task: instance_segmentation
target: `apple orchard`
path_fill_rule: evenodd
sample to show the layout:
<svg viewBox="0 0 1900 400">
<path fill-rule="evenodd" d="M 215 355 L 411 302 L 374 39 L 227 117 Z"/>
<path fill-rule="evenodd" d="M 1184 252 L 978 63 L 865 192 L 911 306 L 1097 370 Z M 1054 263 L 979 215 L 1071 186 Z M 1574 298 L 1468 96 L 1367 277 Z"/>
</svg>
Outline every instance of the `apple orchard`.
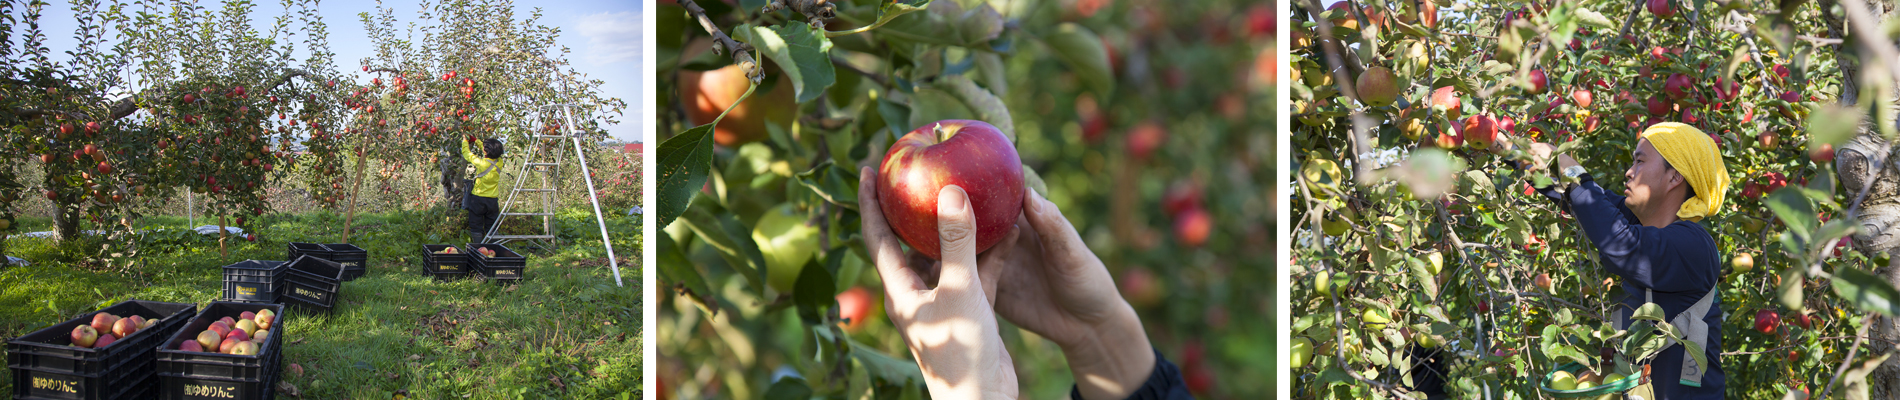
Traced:
<svg viewBox="0 0 1900 400">
<path fill-rule="evenodd" d="M 1529 189 L 1562 176 L 1514 169 L 1530 142 L 1547 142 L 1580 161 L 1607 190 L 1619 192 L 1641 129 L 1662 121 L 1692 124 L 1715 139 L 1733 184 L 1719 213 L 1703 220 L 1721 253 L 1722 358 L 1729 398 L 1768 399 L 1834 396 L 1885 398 L 1900 395 L 1899 324 L 1899 267 L 1892 264 L 1897 228 L 1893 116 L 1893 105 L 1898 65 L 1865 60 L 1895 60 L 1895 41 L 1874 23 L 1894 10 L 1855 1 L 1513 1 L 1355 0 L 1329 3 L 1295 1 L 1290 23 L 1292 139 L 1297 170 L 1293 201 L 1292 369 L 1296 398 L 1422 397 L 1434 391 L 1459 398 L 1542 398 L 1554 368 L 1574 362 L 1600 376 L 1637 374 L 1648 346 L 1605 322 L 1622 285 L 1595 262 L 1595 250 L 1575 220 Z"/>
<path fill-rule="evenodd" d="M 0 22 L 0 59 L 0 154 L 10 165 L 0 169 L 0 230 L 8 230 L 29 199 L 44 198 L 52 202 L 59 237 L 72 239 L 84 230 L 99 230 L 119 239 L 156 207 L 194 195 L 201 215 L 215 216 L 211 223 L 269 232 L 253 223 L 293 195 L 323 208 L 353 213 L 360 200 L 401 187 L 422 188 L 421 194 L 380 202 L 421 209 L 458 204 L 463 167 L 458 145 L 467 135 L 506 138 L 517 153 L 526 151 L 532 133 L 573 131 L 540 105 L 572 102 L 590 140 L 606 138 L 593 115 L 619 114 L 625 103 L 599 95 L 599 81 L 575 79 L 563 86 L 565 60 L 554 45 L 551 27 L 513 24 L 512 5 L 445 4 L 424 18 L 425 32 L 399 30 L 393 8 L 360 14 L 377 53 L 344 68 L 329 49 L 328 24 L 316 17 L 316 1 L 285 1 L 282 15 L 258 21 L 256 4 L 234 0 L 212 8 L 196 3 L 165 6 L 91 1 L 70 4 L 80 23 L 68 61 L 56 61 L 41 27 L 45 1 L 0 2 L 8 17 Z M 267 196 L 284 188 L 295 189 L 289 195 Z"/>
<path fill-rule="evenodd" d="M 659 2 L 658 191 L 660 300 L 657 331 L 659 398 L 910 397 L 925 392 L 919 369 L 884 310 L 884 292 L 860 232 L 859 167 L 877 167 L 900 136 L 950 120 L 976 120 L 998 128 L 1009 141 L 982 147 L 988 155 L 1014 147 L 1024 183 L 1056 204 L 1114 277 L 1122 295 L 1138 313 L 1154 346 L 1181 368 L 1184 380 L 1198 397 L 1259 398 L 1270 394 L 1273 359 L 1271 289 L 1271 193 L 1273 37 L 1277 21 L 1269 3 L 1245 1 L 1013 1 L 941 0 L 760 1 L 681 0 Z M 1025 399 L 1067 396 L 1073 381 L 1057 345 L 1004 322 L 1000 333 L 1011 350 Z M 972 159 L 931 168 L 928 174 L 998 165 Z M 935 235 L 933 218 L 908 227 Z M 896 206 L 880 208 L 901 231 Z M 965 185 L 974 200 L 978 191 L 1010 189 Z M 998 169 L 982 176 L 1014 176 Z"/>
</svg>

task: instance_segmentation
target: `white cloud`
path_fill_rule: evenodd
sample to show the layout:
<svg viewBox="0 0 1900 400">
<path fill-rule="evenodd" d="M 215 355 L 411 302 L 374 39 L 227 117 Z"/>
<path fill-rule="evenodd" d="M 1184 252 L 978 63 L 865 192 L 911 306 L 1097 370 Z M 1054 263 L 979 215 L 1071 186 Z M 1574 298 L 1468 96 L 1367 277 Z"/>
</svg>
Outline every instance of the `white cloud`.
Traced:
<svg viewBox="0 0 1900 400">
<path fill-rule="evenodd" d="M 588 47 L 580 50 L 589 61 L 596 64 L 632 63 L 636 61 L 640 52 L 641 34 L 641 19 L 634 11 L 602 13 L 588 15 L 581 17 L 575 30 L 580 36 L 588 39 Z"/>
</svg>

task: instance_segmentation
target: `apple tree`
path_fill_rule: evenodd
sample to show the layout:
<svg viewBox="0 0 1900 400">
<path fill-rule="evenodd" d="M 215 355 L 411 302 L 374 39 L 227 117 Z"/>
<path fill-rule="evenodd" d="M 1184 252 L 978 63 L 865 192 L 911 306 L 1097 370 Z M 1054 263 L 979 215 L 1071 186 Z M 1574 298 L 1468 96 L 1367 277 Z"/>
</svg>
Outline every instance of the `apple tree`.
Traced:
<svg viewBox="0 0 1900 400">
<path fill-rule="evenodd" d="M 1273 247 L 1271 169 L 1274 17 L 1270 3 L 1219 0 L 1192 2 L 1021 2 L 962 0 L 755 1 L 663 0 L 658 12 L 658 155 L 659 271 L 664 289 L 658 327 L 661 396 L 770 397 L 920 397 L 924 391 L 919 369 L 884 314 L 880 285 L 862 239 L 858 192 L 860 167 L 876 167 L 895 138 L 941 119 L 971 119 L 989 122 L 1011 137 L 1025 167 L 1027 185 L 1056 203 L 1114 275 L 1123 295 L 1142 317 L 1153 345 L 1180 367 L 1188 386 L 1200 396 L 1254 398 L 1270 393 L 1273 360 L 1270 251 Z M 1005 322 L 1002 334 L 1010 345 L 1026 398 L 1066 396 L 1072 382 L 1058 348 Z M 704 365 L 722 372 L 710 376 L 696 373 Z"/>
<path fill-rule="evenodd" d="M 453 214 L 467 188 L 462 182 L 468 164 L 460 156 L 461 145 L 468 136 L 502 139 L 508 146 L 507 159 L 520 160 L 538 140 L 562 147 L 570 157 L 574 150 L 565 141 L 541 136 L 581 135 L 591 144 L 607 139 L 601 124 L 612 124 L 625 107 L 624 100 L 601 95 L 601 80 L 588 79 L 570 68 L 566 49 L 555 44 L 559 30 L 542 24 L 539 9 L 525 16 L 516 16 L 513 1 L 486 3 L 450 2 L 425 4 L 415 20 L 403 25 L 393 8 L 378 6 L 375 11 L 358 14 L 376 48 L 373 56 L 362 60 L 360 68 L 367 78 L 346 83 L 335 105 L 344 116 L 342 154 L 352 156 L 340 174 L 331 175 L 325 200 L 333 204 L 342 201 L 352 210 L 367 178 L 374 178 L 373 195 L 393 195 L 404 183 L 404 171 L 423 165 L 440 170 L 437 177 L 414 176 L 416 185 L 439 186 L 443 194 L 427 204 L 443 206 Z M 501 173 L 512 175 L 521 164 L 512 160 Z M 571 111 L 576 126 L 568 126 L 562 111 Z M 586 151 L 595 152 L 602 148 L 588 145 Z M 379 168 L 367 170 L 373 161 Z M 588 154 L 590 160 L 604 155 Z"/>
<path fill-rule="evenodd" d="M 1548 142 L 1579 160 L 1605 188 L 1617 191 L 1642 128 L 1664 121 L 1694 125 L 1717 141 L 1733 185 L 1720 213 L 1703 220 L 1726 262 L 1718 288 L 1724 312 L 1722 362 L 1732 398 L 1767 399 L 1833 393 L 1880 397 L 1894 394 L 1892 345 L 1895 287 L 1889 185 L 1893 164 L 1884 161 L 1894 134 L 1890 107 L 1867 106 L 1893 100 L 1892 70 L 1885 64 L 1856 65 L 1895 51 L 1858 2 L 1782 3 L 1745 1 L 1351 1 L 1294 3 L 1290 37 L 1294 160 L 1293 353 L 1297 398 L 1419 397 L 1439 393 L 1461 398 L 1542 398 L 1545 375 L 1568 362 L 1582 365 L 1597 375 L 1639 375 L 1655 343 L 1632 339 L 1646 329 L 1675 332 L 1661 321 L 1617 331 L 1608 321 L 1623 288 L 1595 262 L 1595 249 L 1574 220 L 1529 188 L 1564 179 L 1545 170 L 1525 172 L 1515 168 L 1532 142 Z"/>
<path fill-rule="evenodd" d="M 45 2 L 25 2 L 21 19 L 26 35 L 16 43 L 7 37 L 4 86 L 7 160 L 41 163 L 43 182 L 20 182 L 11 167 L 0 180 L 8 220 L 23 192 L 46 197 L 56 205 L 56 228 L 62 238 L 75 238 L 85 222 L 108 232 L 128 232 L 144 206 L 170 200 L 180 189 L 204 194 L 207 211 L 228 217 L 220 223 L 243 225 L 246 219 L 267 212 L 263 187 L 284 174 L 292 146 L 304 147 L 304 131 L 274 128 L 268 116 L 302 109 L 312 127 L 322 124 L 314 110 L 323 91 L 311 82 L 328 72 L 327 42 L 313 2 L 286 2 L 287 13 L 272 20 L 269 33 L 259 32 L 250 16 L 255 6 L 248 2 L 227 2 L 217 11 L 193 4 L 179 6 L 92 1 L 71 3 L 80 25 L 74 36 L 78 43 L 64 63 L 53 62 L 38 25 Z M 308 56 L 298 66 L 295 52 Z"/>
</svg>

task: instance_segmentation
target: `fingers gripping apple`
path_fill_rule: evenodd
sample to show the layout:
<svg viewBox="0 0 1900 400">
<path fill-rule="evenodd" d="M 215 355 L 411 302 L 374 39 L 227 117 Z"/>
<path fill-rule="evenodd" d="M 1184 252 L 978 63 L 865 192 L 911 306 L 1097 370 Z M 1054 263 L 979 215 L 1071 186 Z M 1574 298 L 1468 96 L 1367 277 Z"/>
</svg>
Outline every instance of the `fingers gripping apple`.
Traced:
<svg viewBox="0 0 1900 400">
<path fill-rule="evenodd" d="M 926 125 L 908 133 L 893 143 L 880 166 L 876 182 L 880 209 L 894 232 L 915 250 L 933 259 L 942 259 L 937 217 L 939 191 L 949 185 L 957 185 L 966 192 L 976 217 L 976 248 L 979 253 L 1001 242 L 1021 212 L 1025 187 L 1021 161 L 1009 138 L 987 122 L 969 120 L 945 120 Z"/>
</svg>

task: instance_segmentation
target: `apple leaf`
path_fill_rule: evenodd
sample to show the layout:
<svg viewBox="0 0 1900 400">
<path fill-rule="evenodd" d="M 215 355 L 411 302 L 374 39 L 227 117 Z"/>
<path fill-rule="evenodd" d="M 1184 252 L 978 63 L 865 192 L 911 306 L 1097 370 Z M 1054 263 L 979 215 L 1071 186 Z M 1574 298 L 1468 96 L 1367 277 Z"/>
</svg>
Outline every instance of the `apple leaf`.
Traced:
<svg viewBox="0 0 1900 400">
<path fill-rule="evenodd" d="M 691 261 L 687 259 L 670 234 L 660 234 L 659 238 L 658 257 L 658 268 L 663 285 L 668 285 L 677 292 L 690 298 L 710 315 L 716 316 L 718 312 L 718 303 L 708 300 L 711 292 L 704 278 Z"/>
<path fill-rule="evenodd" d="M 1866 400 L 1871 399 L 1870 392 L 1872 383 L 1867 378 L 1890 358 L 1899 353 L 1893 352 L 1888 353 L 1854 363 L 1852 369 L 1846 371 L 1842 378 L 1844 395 L 1847 400 Z"/>
<path fill-rule="evenodd" d="M 660 174 L 657 193 L 659 226 L 663 228 L 670 225 L 688 206 L 701 187 L 705 184 L 711 164 L 714 144 L 713 128 L 716 120 L 712 123 L 692 128 L 668 139 L 662 143 L 657 154 Z"/>
<path fill-rule="evenodd" d="M 877 112 L 889 129 L 892 141 L 911 130 L 916 125 L 909 125 L 911 110 L 909 105 L 892 101 L 887 97 L 879 97 L 877 107 Z"/>
<path fill-rule="evenodd" d="M 858 210 L 858 187 L 859 179 L 855 172 L 838 166 L 830 160 L 826 160 L 808 171 L 797 174 L 796 178 L 799 183 L 810 189 L 820 197 L 834 204 L 853 210 Z"/>
<path fill-rule="evenodd" d="M 1055 54 L 1072 68 L 1078 78 L 1097 92 L 1098 98 L 1107 98 L 1113 94 L 1115 87 L 1115 82 L 1106 49 L 1097 35 L 1086 27 L 1073 23 L 1062 23 L 1054 31 L 1043 38 L 1045 42 Z"/>
<path fill-rule="evenodd" d="M 767 269 L 763 254 L 752 238 L 751 230 L 738 220 L 735 215 L 717 204 L 710 197 L 699 197 L 681 218 L 696 235 L 708 244 L 719 250 L 721 254 L 732 267 L 740 271 L 748 280 L 754 292 L 763 293 Z"/>
<path fill-rule="evenodd" d="M 934 86 L 918 86 L 912 94 L 910 103 L 909 126 L 914 127 L 922 127 L 938 121 L 953 119 L 978 119 L 977 114 L 965 106 L 964 103 L 951 94 Z M 908 132 L 907 130 L 898 132 L 899 136 Z"/>
<path fill-rule="evenodd" d="M 825 322 L 823 311 L 836 305 L 836 283 L 830 270 L 813 258 L 806 263 L 799 274 L 794 287 L 793 299 L 798 309 L 799 316 L 810 324 L 821 325 Z"/>
<path fill-rule="evenodd" d="M 777 63 L 785 75 L 792 82 L 798 104 L 814 100 L 836 81 L 836 74 L 829 55 L 832 43 L 815 28 L 803 22 L 792 22 L 771 27 L 743 25 L 734 29 L 736 39 L 752 44 L 766 57 Z"/>
<path fill-rule="evenodd" d="M 1616 28 L 1617 24 L 1602 14 L 1586 8 L 1579 7 L 1574 12 L 1578 22 L 1584 25 L 1607 29 Z"/>
<path fill-rule="evenodd" d="M 1797 238 L 1804 242 L 1808 241 L 1810 232 L 1815 229 L 1818 222 L 1816 214 L 1807 198 L 1797 190 L 1778 190 L 1768 196 L 1766 204 L 1789 228 L 1789 232 L 1794 234 Z"/>
<path fill-rule="evenodd" d="M 813 393 L 812 390 L 802 377 L 794 376 L 785 376 L 780 378 L 769 387 L 763 397 L 767 400 L 802 400 L 811 398 Z"/>
<path fill-rule="evenodd" d="M 932 0 L 899 0 L 886 3 L 878 8 L 875 22 L 853 29 L 842 31 L 827 31 L 824 35 L 828 38 L 849 35 L 863 32 L 878 28 L 900 16 L 916 11 L 923 10 Z"/>
<path fill-rule="evenodd" d="M 875 349 L 860 343 L 855 340 L 850 340 L 850 348 L 852 356 L 869 375 L 871 385 L 877 393 L 877 398 L 892 398 L 916 390 L 921 390 L 924 383 L 921 371 L 917 364 L 897 359 L 882 353 Z"/>
<path fill-rule="evenodd" d="M 1823 144 L 1838 145 L 1845 142 L 1856 134 L 1859 124 L 1865 116 L 1859 107 L 1846 107 L 1833 104 L 1829 104 L 1821 107 L 1806 120 L 1807 132 L 1812 136 L 1807 148 L 1812 149 Z"/>
<path fill-rule="evenodd" d="M 1900 291 L 1880 277 L 1851 266 L 1842 266 L 1835 274 L 1832 284 L 1834 291 L 1843 298 L 1852 301 L 1858 308 L 1875 312 L 1891 318 L 1900 315 Z"/>
<path fill-rule="evenodd" d="M 1802 283 L 1805 279 L 1804 268 L 1798 267 L 1785 268 L 1781 273 L 1781 283 L 1777 289 L 1777 298 L 1782 308 L 1790 310 L 1803 310 L 1802 301 L 1804 297 L 1804 289 Z"/>
</svg>

